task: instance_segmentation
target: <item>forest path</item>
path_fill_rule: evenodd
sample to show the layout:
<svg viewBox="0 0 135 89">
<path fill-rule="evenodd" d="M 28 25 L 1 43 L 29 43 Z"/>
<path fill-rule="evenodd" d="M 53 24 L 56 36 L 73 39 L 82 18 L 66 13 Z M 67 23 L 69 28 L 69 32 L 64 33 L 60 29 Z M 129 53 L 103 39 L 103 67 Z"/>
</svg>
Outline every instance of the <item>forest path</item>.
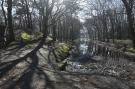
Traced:
<svg viewBox="0 0 135 89">
<path fill-rule="evenodd" d="M 118 79 L 114 77 L 109 76 L 97 75 L 90 75 L 75 73 L 71 73 L 59 71 L 54 70 L 48 63 L 48 51 L 49 53 L 47 46 L 44 45 L 43 47 L 39 49 L 36 53 L 32 53 L 29 57 L 21 59 L 20 57 L 22 57 L 32 51 L 37 45 L 37 43 L 34 44 L 33 43 L 31 48 L 9 48 L 6 50 L 1 50 L 2 54 L 0 56 L 1 63 L 0 64 L 0 89 L 135 89 L 135 76 L 132 77 L 132 79 L 124 80 Z M 9 50 L 13 49 L 12 50 L 12 51 Z"/>
</svg>

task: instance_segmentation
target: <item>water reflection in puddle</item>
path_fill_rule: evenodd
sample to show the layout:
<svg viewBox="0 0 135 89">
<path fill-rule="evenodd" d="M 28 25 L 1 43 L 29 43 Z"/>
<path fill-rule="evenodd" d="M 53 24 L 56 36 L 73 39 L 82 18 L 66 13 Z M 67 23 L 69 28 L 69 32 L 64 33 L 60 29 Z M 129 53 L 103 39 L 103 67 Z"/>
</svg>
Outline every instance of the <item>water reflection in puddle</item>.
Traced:
<svg viewBox="0 0 135 89">
<path fill-rule="evenodd" d="M 78 43 L 76 47 L 79 49 L 79 53 L 81 53 L 76 58 L 72 56 L 72 57 L 68 59 L 72 59 L 67 63 L 66 70 L 66 71 L 73 72 L 85 73 L 92 74 L 97 73 L 102 74 L 106 74 L 114 76 L 117 74 L 118 76 L 121 72 L 122 73 L 124 72 L 122 71 L 127 69 L 122 69 L 118 71 L 117 68 L 118 66 L 122 68 L 124 68 L 126 64 L 127 65 L 130 63 L 124 58 L 124 54 L 123 56 L 122 54 L 109 49 L 110 48 L 105 47 L 101 45 L 99 45 L 93 42 L 89 42 L 91 41 L 87 40 L 89 38 L 84 34 L 86 33 L 82 33 L 82 36 L 79 37 L 82 37 Z M 117 71 L 119 72 L 114 72 L 114 70 Z M 71 61 L 73 60 L 75 59 L 75 61 Z M 72 54 L 70 55 L 75 55 L 73 54 Z M 124 66 L 124 67 L 121 66 L 125 65 Z M 123 60 L 120 60 L 121 59 Z"/>
<path fill-rule="evenodd" d="M 82 54 L 86 54 L 88 49 L 88 45 L 84 44 L 80 44 L 80 45 L 79 49 Z"/>
</svg>

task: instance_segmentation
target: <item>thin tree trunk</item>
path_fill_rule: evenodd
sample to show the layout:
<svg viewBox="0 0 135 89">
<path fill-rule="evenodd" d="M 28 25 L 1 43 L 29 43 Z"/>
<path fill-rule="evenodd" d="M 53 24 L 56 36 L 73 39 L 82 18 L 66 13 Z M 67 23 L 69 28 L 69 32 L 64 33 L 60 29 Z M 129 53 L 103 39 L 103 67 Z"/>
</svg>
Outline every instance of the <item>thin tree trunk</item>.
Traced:
<svg viewBox="0 0 135 89">
<path fill-rule="evenodd" d="M 1 6 L 4 18 L 5 22 L 5 26 L 7 26 L 7 20 L 6 13 L 4 9 L 4 0 L 2 0 Z"/>
</svg>

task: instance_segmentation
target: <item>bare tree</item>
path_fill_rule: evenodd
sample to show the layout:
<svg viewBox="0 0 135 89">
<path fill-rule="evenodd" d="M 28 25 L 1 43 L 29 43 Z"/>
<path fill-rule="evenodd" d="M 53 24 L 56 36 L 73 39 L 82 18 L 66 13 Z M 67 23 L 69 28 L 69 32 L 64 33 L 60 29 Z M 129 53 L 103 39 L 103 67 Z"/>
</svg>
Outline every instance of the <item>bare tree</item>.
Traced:
<svg viewBox="0 0 135 89">
<path fill-rule="evenodd" d="M 7 20 L 6 13 L 4 7 L 4 0 L 1 1 L 1 6 L 4 18 L 5 22 L 5 26 L 7 26 Z"/>
<path fill-rule="evenodd" d="M 8 6 L 7 10 L 8 14 L 7 15 L 8 20 L 8 24 L 9 38 L 8 37 L 9 41 L 11 41 L 15 40 L 14 32 L 13 32 L 12 19 L 12 0 L 7 0 L 7 4 Z"/>
<path fill-rule="evenodd" d="M 123 2 L 126 9 L 127 17 L 128 17 L 129 29 L 131 34 L 131 38 L 133 42 L 133 47 L 135 47 L 135 36 L 134 38 L 135 35 L 134 22 L 133 7 L 134 5 L 134 0 L 122 0 L 122 2 Z"/>
</svg>

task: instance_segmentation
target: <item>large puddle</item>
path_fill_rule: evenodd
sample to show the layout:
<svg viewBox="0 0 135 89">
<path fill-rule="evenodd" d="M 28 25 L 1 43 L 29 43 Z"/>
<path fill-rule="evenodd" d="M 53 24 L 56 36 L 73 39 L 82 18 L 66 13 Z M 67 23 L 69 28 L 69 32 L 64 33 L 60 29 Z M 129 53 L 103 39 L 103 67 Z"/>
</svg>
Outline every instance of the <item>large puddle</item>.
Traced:
<svg viewBox="0 0 135 89">
<path fill-rule="evenodd" d="M 127 71 L 129 71 L 130 65 L 129 66 L 130 61 L 125 58 L 124 57 L 121 53 L 113 52 L 107 48 L 105 47 L 101 47 L 96 45 L 96 44 L 89 42 L 88 37 L 88 35 L 84 33 L 88 31 L 81 31 L 80 42 L 77 43 L 79 43 L 75 48 L 76 51 L 72 53 L 69 59 L 71 59 L 67 62 L 66 71 L 73 72 L 85 73 L 90 74 L 94 74 L 96 73 L 101 74 L 105 74 L 113 76 L 117 76 L 126 75 Z M 131 64 L 132 66 L 132 63 Z"/>
</svg>

